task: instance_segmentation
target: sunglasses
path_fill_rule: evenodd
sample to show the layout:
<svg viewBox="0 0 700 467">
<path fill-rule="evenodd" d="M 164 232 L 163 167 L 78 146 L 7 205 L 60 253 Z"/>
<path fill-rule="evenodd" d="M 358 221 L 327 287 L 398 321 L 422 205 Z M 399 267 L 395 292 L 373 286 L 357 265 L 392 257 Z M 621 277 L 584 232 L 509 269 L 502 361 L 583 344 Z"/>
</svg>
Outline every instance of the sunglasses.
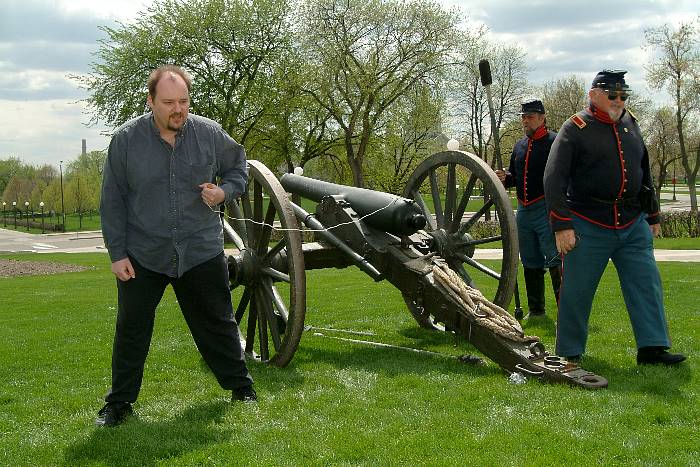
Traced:
<svg viewBox="0 0 700 467">
<path fill-rule="evenodd" d="M 624 91 L 611 91 L 605 90 L 606 93 L 609 100 L 612 101 L 616 100 L 618 96 L 623 102 L 625 101 L 629 98 L 630 94 L 628 92 Z"/>
</svg>

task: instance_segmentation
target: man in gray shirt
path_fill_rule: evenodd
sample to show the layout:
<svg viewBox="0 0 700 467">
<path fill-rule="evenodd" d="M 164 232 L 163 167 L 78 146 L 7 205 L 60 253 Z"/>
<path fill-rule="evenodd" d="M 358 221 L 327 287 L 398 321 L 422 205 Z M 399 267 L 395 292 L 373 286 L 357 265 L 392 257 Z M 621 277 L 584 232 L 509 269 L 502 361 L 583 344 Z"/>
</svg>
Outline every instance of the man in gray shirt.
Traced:
<svg viewBox="0 0 700 467">
<path fill-rule="evenodd" d="M 118 426 L 132 411 L 131 404 L 137 400 L 153 329 L 156 308 L 168 284 L 172 285 L 183 314 L 199 351 L 223 388 L 232 390 L 234 400 L 253 401 L 257 399 L 246 365 L 237 325 L 233 315 L 226 262 L 223 253 L 223 233 L 220 218 L 213 206 L 232 200 L 245 190 L 247 178 L 245 151 L 214 121 L 188 113 L 191 79 L 181 68 L 169 65 L 153 70 L 148 81 L 148 102 L 151 112 L 128 121 L 116 131 L 111 141 L 105 166 L 101 202 L 102 233 L 112 262 L 111 270 L 117 278 L 118 310 L 112 360 L 112 385 L 96 421 L 99 426 Z"/>
</svg>

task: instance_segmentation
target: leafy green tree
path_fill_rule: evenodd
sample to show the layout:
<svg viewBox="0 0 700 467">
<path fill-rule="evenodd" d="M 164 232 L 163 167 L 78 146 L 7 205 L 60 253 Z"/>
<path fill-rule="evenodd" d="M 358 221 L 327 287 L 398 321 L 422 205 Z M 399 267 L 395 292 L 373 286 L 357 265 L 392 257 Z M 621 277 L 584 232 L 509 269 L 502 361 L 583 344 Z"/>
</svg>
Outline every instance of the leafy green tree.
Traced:
<svg viewBox="0 0 700 467">
<path fill-rule="evenodd" d="M 82 229 L 82 221 L 85 214 L 90 211 L 97 209 L 96 198 L 96 188 L 84 174 L 78 173 L 71 176 L 65 188 L 65 207 L 67 211 L 72 211 L 78 214 L 79 218 L 79 229 Z"/>
<path fill-rule="evenodd" d="M 24 165 L 20 159 L 15 157 L 10 157 L 6 159 L 0 159 L 0 193 L 4 193 L 8 184 L 13 177 L 23 174 L 26 170 Z M 3 201 L 9 201 L 3 197 Z"/>
<path fill-rule="evenodd" d="M 308 78 L 305 71 L 306 67 L 296 48 L 292 48 L 287 55 L 280 60 L 268 81 L 271 99 L 269 109 L 252 131 L 247 147 L 248 151 L 273 167 L 283 167 L 283 172 L 292 172 L 295 167 L 304 167 L 309 161 L 321 157 L 332 157 L 334 149 L 342 145 L 342 135 L 338 133 L 329 112 L 303 90 L 304 81 Z"/>
<path fill-rule="evenodd" d="M 444 97 L 434 92 L 426 85 L 419 85 L 397 100 L 395 105 L 387 112 L 387 122 L 382 131 L 377 137 L 376 155 L 370 158 L 368 165 L 368 179 L 373 188 L 388 192 L 397 193 L 402 192 L 410 175 L 420 162 L 438 150 L 442 144 L 442 114 L 445 104 Z"/>
<path fill-rule="evenodd" d="M 648 84 L 654 89 L 665 88 L 672 97 L 674 105 L 676 125 L 681 161 L 685 173 L 690 195 L 691 209 L 700 220 L 695 183 L 700 165 L 700 148 L 689 148 L 686 136 L 688 124 L 700 109 L 700 28 L 697 20 L 689 23 L 682 23 L 675 29 L 666 24 L 659 27 L 645 30 L 646 44 L 656 54 L 646 68 Z"/>
<path fill-rule="evenodd" d="M 244 145 L 251 131 L 265 114 L 271 101 L 267 81 L 280 54 L 288 47 L 290 29 L 285 17 L 290 4 L 285 0 L 157 0 L 132 23 L 122 24 L 115 28 L 103 27 L 108 37 L 100 46 L 91 74 L 73 77 L 91 94 L 87 100 L 93 124 L 99 121 L 115 127 L 144 111 L 147 93 L 146 84 L 150 71 L 163 64 L 172 63 L 182 66 L 193 76 L 192 102 L 191 111 L 218 121 L 226 131 Z"/>
<path fill-rule="evenodd" d="M 456 29 L 459 19 L 456 13 L 444 10 L 439 4 L 425 0 L 306 0 L 301 10 L 300 31 L 303 54 L 307 58 L 312 78 L 307 81 L 305 91 L 329 112 L 342 133 L 347 162 L 353 175 L 353 185 L 361 187 L 365 185 L 364 164 L 373 135 L 384 125 L 386 113 L 397 100 L 418 83 L 424 82 L 446 69 L 449 57 L 459 43 Z"/>
<path fill-rule="evenodd" d="M 56 224 L 60 223 L 59 215 L 62 211 L 60 179 L 54 178 L 49 184 L 42 193 L 42 197 L 45 204 L 45 210 L 54 212 L 56 216 Z"/>
</svg>

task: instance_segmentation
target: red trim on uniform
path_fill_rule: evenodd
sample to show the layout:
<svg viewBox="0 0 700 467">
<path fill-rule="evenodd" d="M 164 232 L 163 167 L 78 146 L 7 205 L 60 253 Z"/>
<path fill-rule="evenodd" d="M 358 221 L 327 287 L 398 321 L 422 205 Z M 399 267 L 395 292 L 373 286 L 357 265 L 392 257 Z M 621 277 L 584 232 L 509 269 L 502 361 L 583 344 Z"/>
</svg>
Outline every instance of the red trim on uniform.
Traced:
<svg viewBox="0 0 700 467">
<path fill-rule="evenodd" d="M 524 206 L 528 206 L 533 204 L 538 201 L 544 198 L 544 195 L 541 195 L 541 196 L 535 199 L 529 201 L 525 201 L 518 198 L 518 201 L 524 205 Z"/>
<path fill-rule="evenodd" d="M 625 166 L 623 154 L 622 146 L 617 127 L 617 123 L 612 125 L 614 131 L 617 142 L 618 150 L 618 155 L 620 160 L 621 178 L 621 183 L 620 188 L 618 192 L 617 198 L 621 198 L 624 192 L 624 189 L 627 181 L 626 178 Z M 614 207 L 617 209 L 617 206 Z"/>
<path fill-rule="evenodd" d="M 621 226 L 613 226 L 601 223 L 586 217 L 579 213 L 572 210 L 572 211 L 576 216 L 585 220 L 589 222 L 608 229 L 619 230 L 623 229 L 634 223 L 639 216 L 634 217 L 631 221 Z"/>
<path fill-rule="evenodd" d="M 523 180 L 523 193 L 525 199 L 520 201 L 526 206 L 531 204 L 540 199 L 540 198 L 527 202 L 527 180 L 529 173 L 528 171 L 529 159 L 532 149 L 532 142 L 540 139 L 544 137 L 548 134 L 548 130 L 544 124 L 536 129 L 532 136 L 528 136 L 528 145 L 525 157 L 525 164 Z"/>
<path fill-rule="evenodd" d="M 543 125 L 536 129 L 531 138 L 531 139 L 536 140 L 538 140 L 544 137 L 548 134 L 548 131 L 545 125 Z"/>
<path fill-rule="evenodd" d="M 532 143 L 533 139 L 528 136 L 528 145 L 525 157 L 525 164 L 523 180 L 523 192 L 525 200 L 527 200 L 527 183 L 528 173 L 529 157 L 531 153 Z M 527 204 L 527 201 L 524 202 Z"/>
<path fill-rule="evenodd" d="M 615 136 L 620 164 L 621 183 L 618 192 L 617 197 L 618 199 L 622 198 L 625 191 L 625 187 L 627 183 L 625 168 L 625 163 L 623 155 L 623 151 L 618 129 L 618 122 L 612 120 L 607 113 L 603 112 L 591 105 L 587 110 L 600 122 L 611 125 Z M 614 213 L 614 219 L 617 220 L 619 214 L 617 204 L 613 205 Z M 605 224 L 601 224 L 597 222 L 587 219 L 588 220 L 597 224 L 605 226 Z M 613 227 L 611 228 L 620 229 L 624 227 Z"/>
<path fill-rule="evenodd" d="M 606 112 L 603 112 L 591 105 L 587 110 L 592 116 L 603 123 L 609 124 L 613 124 L 615 123 Z"/>
<path fill-rule="evenodd" d="M 569 221 L 572 219 L 569 217 L 564 217 L 557 215 L 554 211 L 550 211 L 549 215 L 551 216 L 549 217 L 553 217 L 556 219 L 564 221 Z"/>
</svg>

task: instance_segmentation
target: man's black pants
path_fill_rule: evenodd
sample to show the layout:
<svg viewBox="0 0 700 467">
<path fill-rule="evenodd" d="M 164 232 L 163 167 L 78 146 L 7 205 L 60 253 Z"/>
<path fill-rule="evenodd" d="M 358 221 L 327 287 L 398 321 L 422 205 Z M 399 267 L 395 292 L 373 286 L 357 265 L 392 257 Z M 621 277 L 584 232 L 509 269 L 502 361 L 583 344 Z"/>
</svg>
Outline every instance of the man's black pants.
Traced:
<svg viewBox="0 0 700 467">
<path fill-rule="evenodd" d="M 168 284 L 172 285 L 181 309 L 199 351 L 217 379 L 222 388 L 231 389 L 251 385 L 253 381 L 247 369 L 238 331 L 238 326 L 234 319 L 225 258 L 222 253 L 216 257 L 189 270 L 178 279 L 146 269 L 130 258 L 136 277 L 125 282 L 117 280 L 119 303 L 112 359 L 112 386 L 105 400 L 109 402 L 134 402 L 137 398 L 142 382 L 145 361 L 148 353 L 153 329 L 156 309 Z"/>
</svg>

